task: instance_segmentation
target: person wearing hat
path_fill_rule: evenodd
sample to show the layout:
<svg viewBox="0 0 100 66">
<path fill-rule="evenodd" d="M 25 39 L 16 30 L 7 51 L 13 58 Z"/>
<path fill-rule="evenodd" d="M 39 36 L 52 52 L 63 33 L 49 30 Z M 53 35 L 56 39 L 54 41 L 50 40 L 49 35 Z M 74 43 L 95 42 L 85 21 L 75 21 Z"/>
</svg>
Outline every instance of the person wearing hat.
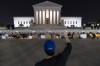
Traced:
<svg viewBox="0 0 100 66">
<path fill-rule="evenodd" d="M 44 46 L 44 50 L 48 57 L 45 59 L 43 59 L 43 60 L 36 63 L 35 66 L 65 66 L 69 56 L 70 56 L 72 50 L 72 46 L 70 41 L 67 36 L 66 33 L 62 32 L 64 33 L 62 33 L 65 38 L 66 43 L 66 47 L 64 48 L 63 52 L 62 52 L 57 55 L 55 55 L 55 42 L 53 40 L 49 40 L 45 41 Z"/>
</svg>

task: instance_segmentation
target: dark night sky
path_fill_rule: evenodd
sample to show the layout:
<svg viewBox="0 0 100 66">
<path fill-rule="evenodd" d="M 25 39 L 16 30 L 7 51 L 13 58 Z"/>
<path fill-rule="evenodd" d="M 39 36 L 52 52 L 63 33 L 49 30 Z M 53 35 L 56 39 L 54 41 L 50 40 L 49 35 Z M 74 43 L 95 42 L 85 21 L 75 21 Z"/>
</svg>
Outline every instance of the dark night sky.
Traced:
<svg viewBox="0 0 100 66">
<path fill-rule="evenodd" d="M 83 22 L 93 21 L 91 22 L 98 20 L 96 19 L 100 19 L 100 2 L 95 0 L 49 0 L 49 1 L 57 3 L 63 5 L 62 9 L 62 13 L 60 14 L 63 16 L 82 16 L 83 18 Z M 6 23 L 13 22 L 13 16 L 34 16 L 34 14 L 33 10 L 32 5 L 45 1 L 46 0 L 0 0 L 0 22 L 4 22 Z"/>
</svg>

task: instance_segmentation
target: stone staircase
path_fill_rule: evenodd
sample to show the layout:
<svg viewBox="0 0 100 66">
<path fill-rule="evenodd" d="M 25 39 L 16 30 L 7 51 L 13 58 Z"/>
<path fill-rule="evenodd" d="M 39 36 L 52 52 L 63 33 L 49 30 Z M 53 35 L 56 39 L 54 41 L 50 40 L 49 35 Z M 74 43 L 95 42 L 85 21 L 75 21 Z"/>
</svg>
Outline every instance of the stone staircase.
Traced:
<svg viewBox="0 0 100 66">
<path fill-rule="evenodd" d="M 44 24 L 45 25 L 42 24 L 40 25 L 35 25 L 29 28 L 34 29 L 49 29 L 47 28 L 52 29 L 64 29 L 65 27 L 60 25 L 56 25 Z"/>
</svg>

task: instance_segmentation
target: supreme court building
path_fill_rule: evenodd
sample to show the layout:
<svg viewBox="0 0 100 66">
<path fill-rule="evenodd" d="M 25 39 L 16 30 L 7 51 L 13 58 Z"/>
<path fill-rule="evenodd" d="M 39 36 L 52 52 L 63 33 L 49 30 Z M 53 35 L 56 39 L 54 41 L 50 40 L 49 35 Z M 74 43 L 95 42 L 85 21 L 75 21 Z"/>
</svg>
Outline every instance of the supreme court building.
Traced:
<svg viewBox="0 0 100 66">
<path fill-rule="evenodd" d="M 34 10 L 34 17 L 13 17 L 14 22 L 14 26 L 17 27 L 19 27 L 20 24 L 23 24 L 23 27 L 30 27 L 31 24 L 35 24 L 38 25 L 38 24 L 43 25 L 41 24 L 45 25 L 47 24 L 54 25 L 52 24 L 56 25 L 60 24 L 62 21 L 64 24 L 64 26 L 69 27 L 71 27 L 73 25 L 76 27 L 81 27 L 82 21 L 82 17 L 61 17 L 61 11 L 62 5 L 58 4 L 48 1 L 44 1 L 44 2 L 33 5 L 32 6 Z M 30 24 L 31 21 L 33 23 Z"/>
<path fill-rule="evenodd" d="M 36 23 L 37 24 L 59 24 L 60 20 L 61 12 L 62 5 L 61 5 L 47 1 L 45 1 L 45 2 L 34 5 L 33 4 L 34 12 L 35 16 L 34 14 L 34 19 Z"/>
</svg>

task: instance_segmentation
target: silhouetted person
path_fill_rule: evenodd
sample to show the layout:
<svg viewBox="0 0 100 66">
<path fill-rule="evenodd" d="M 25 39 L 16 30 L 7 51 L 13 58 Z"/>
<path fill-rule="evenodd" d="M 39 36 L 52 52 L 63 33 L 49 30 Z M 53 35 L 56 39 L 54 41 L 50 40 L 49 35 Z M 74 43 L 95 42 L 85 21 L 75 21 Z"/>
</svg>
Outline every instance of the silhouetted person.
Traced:
<svg viewBox="0 0 100 66">
<path fill-rule="evenodd" d="M 94 24 L 94 28 L 95 30 L 97 26 L 95 25 L 97 24 Z"/>
<path fill-rule="evenodd" d="M 67 35 L 69 38 L 72 38 L 72 35 L 69 31 Z"/>
<path fill-rule="evenodd" d="M 72 46 L 70 41 L 67 36 L 67 34 L 66 36 L 64 32 L 63 34 L 64 35 L 66 42 L 66 46 L 63 51 L 63 52 L 55 56 L 54 53 L 55 55 L 55 44 L 53 40 L 47 40 L 44 45 L 44 47 L 45 53 L 49 56 L 45 59 L 44 59 L 41 61 L 35 64 L 35 66 L 65 66 L 69 56 L 71 54 Z"/>
<path fill-rule="evenodd" d="M 10 29 L 10 24 L 6 24 L 7 29 Z"/>
</svg>

